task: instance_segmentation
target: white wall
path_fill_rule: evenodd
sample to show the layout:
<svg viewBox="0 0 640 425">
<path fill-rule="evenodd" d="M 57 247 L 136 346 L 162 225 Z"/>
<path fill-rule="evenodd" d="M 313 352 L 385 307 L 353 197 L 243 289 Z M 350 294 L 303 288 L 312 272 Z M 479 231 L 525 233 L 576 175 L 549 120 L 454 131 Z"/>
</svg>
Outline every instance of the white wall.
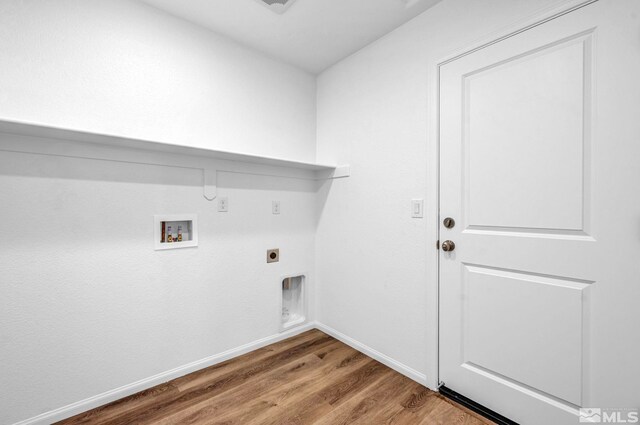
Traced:
<svg viewBox="0 0 640 425">
<path fill-rule="evenodd" d="M 315 156 L 315 77 L 300 70 L 274 61 L 187 22 L 180 20 L 142 3 L 126 0 L 2 0 L 0 8 L 0 118 L 28 121 L 48 125 L 199 147 L 205 147 L 313 161 Z"/>
<path fill-rule="evenodd" d="M 0 247 L 0 313 L 2 349 L 0 353 L 0 423 L 12 423 L 277 333 L 277 280 L 290 271 L 309 271 L 314 278 L 320 322 L 384 354 L 418 378 L 435 385 L 434 294 L 427 279 L 435 268 L 435 220 L 410 218 L 409 199 L 433 197 L 432 181 L 434 158 L 428 155 L 427 140 L 432 128 L 435 62 L 448 52 L 559 0 L 446 0 L 428 12 L 322 74 L 318 79 L 317 160 L 352 164 L 352 178 L 326 183 L 320 190 L 310 181 L 222 173 L 218 182 L 220 195 L 230 197 L 230 213 L 218 213 L 202 196 L 201 175 L 194 170 L 0 152 L 0 217 L 6 240 Z M 0 110 L 3 118 L 174 143 L 310 160 L 315 159 L 315 78 L 272 61 L 147 6 L 124 0 L 9 1 L 0 1 Z M 193 250 L 153 252 L 153 214 L 183 212 L 200 214 L 200 247 Z M 281 247 L 282 263 L 266 266 L 265 249 Z M 282 200 L 282 215 L 271 216 L 271 199 Z M 427 202 L 427 214 L 437 206 Z"/>
<path fill-rule="evenodd" d="M 436 324 L 434 272 L 437 266 L 435 244 L 437 237 L 436 213 L 434 140 L 435 72 L 437 62 L 452 52 L 562 1 L 552 0 L 489 0 L 485 1 L 445 0 L 403 26 L 321 74 L 318 80 L 318 160 L 351 164 L 352 176 L 340 185 L 326 184 L 317 239 L 317 285 L 318 321 L 393 359 L 404 371 L 434 387 L 436 383 Z M 426 198 L 426 219 L 411 219 L 410 202 L 411 198 Z"/>
<path fill-rule="evenodd" d="M 313 284 L 317 181 L 219 172 L 218 194 L 229 198 L 229 213 L 217 212 L 216 203 L 205 200 L 202 193 L 202 174 L 199 170 L 7 152 L 0 150 L 0 216 L 4 237 L 0 249 L 0 377 L 0 424 L 11 424 L 100 394 L 279 333 L 280 276 L 300 272 L 309 272 L 308 284 Z M 199 218 L 199 247 L 166 251 L 154 251 L 153 214 L 197 213 Z M 282 251 L 280 263 L 266 264 L 266 249 L 277 247 Z M 271 200 L 281 200 L 281 215 L 271 214 Z M 0 145 L 19 137 L 0 135 Z M 33 143 L 27 137 L 18 141 L 24 146 Z"/>
<path fill-rule="evenodd" d="M 0 424 L 14 423 L 277 334 L 279 330 L 279 277 L 292 272 L 310 272 L 308 283 L 313 285 L 317 182 L 298 179 L 219 173 L 218 194 L 229 198 L 230 212 L 222 213 L 202 196 L 202 172 L 196 170 L 15 153 L 0 150 L 0 218 L 6 242 L 0 245 Z M 311 161 L 315 160 L 315 77 L 274 61 L 143 4 L 122 0 L 0 1 L 0 118 L 172 143 Z M 153 248 L 153 215 L 176 213 L 198 213 L 201 245 L 195 249 L 156 252 Z M 0 134 L 0 142 L 27 147 L 41 142 Z M 266 249 L 280 247 L 282 262 L 266 265 Z M 271 200 L 281 200 L 282 214 L 271 215 Z"/>
</svg>

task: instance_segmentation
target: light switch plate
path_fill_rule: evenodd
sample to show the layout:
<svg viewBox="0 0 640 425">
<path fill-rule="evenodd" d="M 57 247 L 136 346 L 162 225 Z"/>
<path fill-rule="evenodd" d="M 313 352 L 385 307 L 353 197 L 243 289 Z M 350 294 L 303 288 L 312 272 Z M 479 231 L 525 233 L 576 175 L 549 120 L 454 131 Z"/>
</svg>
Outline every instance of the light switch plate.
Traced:
<svg viewBox="0 0 640 425">
<path fill-rule="evenodd" d="M 423 218 L 424 214 L 424 200 L 422 199 L 412 199 L 411 203 L 412 215 L 413 218 Z"/>
</svg>

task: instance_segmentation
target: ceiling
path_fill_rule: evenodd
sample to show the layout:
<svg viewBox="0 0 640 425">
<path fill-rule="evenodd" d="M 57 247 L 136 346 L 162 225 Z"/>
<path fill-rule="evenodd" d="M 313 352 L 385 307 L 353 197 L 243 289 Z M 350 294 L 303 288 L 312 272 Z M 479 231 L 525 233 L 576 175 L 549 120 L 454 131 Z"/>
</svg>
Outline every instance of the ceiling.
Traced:
<svg viewBox="0 0 640 425">
<path fill-rule="evenodd" d="M 441 0 L 296 0 L 283 15 L 275 13 L 257 0 L 141 0 L 146 3 L 204 27 L 254 49 L 315 74 L 320 72 L 406 22 Z"/>
</svg>

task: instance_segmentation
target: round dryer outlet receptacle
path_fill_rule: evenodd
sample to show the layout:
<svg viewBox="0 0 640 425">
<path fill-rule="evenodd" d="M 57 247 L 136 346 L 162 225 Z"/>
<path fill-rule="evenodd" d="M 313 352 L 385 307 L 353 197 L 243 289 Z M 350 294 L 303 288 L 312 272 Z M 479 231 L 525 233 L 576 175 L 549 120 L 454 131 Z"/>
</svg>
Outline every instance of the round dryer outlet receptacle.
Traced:
<svg viewBox="0 0 640 425">
<path fill-rule="evenodd" d="M 269 249 L 271 250 L 267 250 L 267 263 L 279 262 L 279 249 Z"/>
</svg>

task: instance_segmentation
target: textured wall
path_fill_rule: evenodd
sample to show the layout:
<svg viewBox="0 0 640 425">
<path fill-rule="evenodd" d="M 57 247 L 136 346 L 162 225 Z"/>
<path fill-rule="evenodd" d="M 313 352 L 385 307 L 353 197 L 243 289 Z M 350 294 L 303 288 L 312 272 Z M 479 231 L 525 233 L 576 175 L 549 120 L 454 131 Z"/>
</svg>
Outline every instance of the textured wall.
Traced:
<svg viewBox="0 0 640 425">
<path fill-rule="evenodd" d="M 436 386 L 436 339 L 435 283 L 430 279 L 436 267 L 435 242 L 437 238 L 435 216 L 438 207 L 430 201 L 435 198 L 431 179 L 435 160 L 427 155 L 428 139 L 434 132 L 435 72 L 437 61 L 476 40 L 526 17 L 539 10 L 562 2 L 555 0 L 445 0 L 403 26 L 321 74 L 318 81 L 318 160 L 351 164 L 353 175 L 339 186 L 328 183 L 324 189 L 328 197 L 322 200 L 322 211 L 317 241 L 318 320 L 326 325 L 388 356 L 417 375 L 426 375 L 428 385 Z M 426 198 L 425 219 L 411 219 L 411 198 Z"/>
<path fill-rule="evenodd" d="M 221 173 L 218 182 L 220 196 L 229 196 L 230 212 L 218 214 L 215 203 L 203 200 L 201 171 L 11 153 L 0 151 L 0 220 L 10 243 L 0 244 L 0 377 L 0 424 L 13 423 L 279 333 L 279 278 L 284 274 L 303 271 L 313 273 L 314 255 L 316 182 Z M 0 3 L 0 118 L 159 141 L 311 161 L 315 159 L 315 77 L 239 46 L 205 30 L 132 0 L 77 0 L 7 0 Z M 199 213 L 200 245 L 197 249 L 157 252 L 153 250 L 153 214 Z M 266 267 L 266 248 L 280 247 L 283 261 Z M 281 200 L 282 215 L 271 215 L 271 200 Z"/>
<path fill-rule="evenodd" d="M 75 129 L 186 145 L 230 150 L 313 161 L 315 156 L 315 78 L 290 66 L 278 63 L 205 30 L 139 2 L 127 0 L 2 0 L 0 8 L 0 117 Z"/>
<path fill-rule="evenodd" d="M 294 179 L 219 173 L 219 195 L 229 197 L 229 213 L 217 213 L 216 203 L 206 201 L 202 195 L 202 174 L 196 170 L 0 152 L 0 217 L 5 241 L 0 246 L 0 377 L 0 424 L 8 424 L 40 414 L 278 333 L 280 277 L 289 273 L 310 272 L 309 284 L 313 283 L 316 182 Z M 154 251 L 153 215 L 195 212 L 199 217 L 199 247 L 165 251 Z M 266 249 L 280 247 L 281 263 L 266 264 Z M 271 215 L 271 200 L 281 200 L 281 215 Z"/>
<path fill-rule="evenodd" d="M 479 2 L 448 0 L 319 76 L 317 159 L 353 165 L 351 178 L 325 184 L 318 192 L 314 182 L 233 174 L 220 174 L 220 196 L 229 196 L 230 213 L 222 214 L 202 198 L 201 175 L 196 171 L 0 152 L 0 216 L 5 242 L 0 245 L 0 329 L 1 423 L 9 423 L 72 403 L 278 332 L 278 277 L 289 272 L 312 271 L 317 261 L 316 292 L 320 321 L 423 375 L 433 384 L 435 363 L 433 293 L 429 291 L 428 272 L 434 269 L 435 221 L 410 219 L 410 198 L 429 198 L 427 143 L 434 90 L 431 80 L 434 62 L 453 49 L 558 0 L 490 0 Z M 169 142 L 310 160 L 315 157 L 315 81 L 311 76 L 231 44 L 210 33 L 130 0 L 1 1 L 0 6 L 0 111 L 7 118 Z M 198 213 L 200 217 L 200 247 L 194 250 L 153 252 L 153 215 L 161 213 Z M 267 268 L 264 250 L 278 246 L 282 251 L 282 262 Z M 271 215 L 272 199 L 282 201 L 282 215 Z"/>
</svg>

